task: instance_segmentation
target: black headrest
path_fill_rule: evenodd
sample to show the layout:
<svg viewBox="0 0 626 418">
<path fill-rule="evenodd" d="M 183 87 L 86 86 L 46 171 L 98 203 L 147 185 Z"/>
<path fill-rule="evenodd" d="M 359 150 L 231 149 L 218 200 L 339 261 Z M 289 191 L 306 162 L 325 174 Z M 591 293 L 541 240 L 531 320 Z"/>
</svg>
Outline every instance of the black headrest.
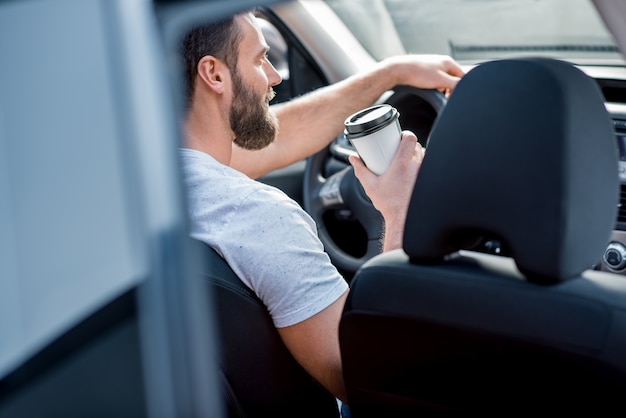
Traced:
<svg viewBox="0 0 626 418">
<path fill-rule="evenodd" d="M 477 66 L 460 81 L 434 126 L 425 159 L 417 179 L 408 214 L 404 239 L 404 249 L 413 262 L 436 262 L 478 236 L 486 236 L 500 240 L 508 248 L 518 267 L 529 279 L 552 282 L 567 279 L 590 267 L 599 260 L 615 224 L 619 190 L 617 144 L 600 89 L 592 79 L 568 63 L 544 58 L 497 60 Z"/>
</svg>

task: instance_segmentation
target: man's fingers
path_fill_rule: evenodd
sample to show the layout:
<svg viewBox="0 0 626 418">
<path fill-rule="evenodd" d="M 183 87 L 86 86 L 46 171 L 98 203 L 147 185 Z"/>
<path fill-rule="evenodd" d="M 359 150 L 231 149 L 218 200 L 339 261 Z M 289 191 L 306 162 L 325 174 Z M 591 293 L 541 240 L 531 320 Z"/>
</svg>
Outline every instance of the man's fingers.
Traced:
<svg viewBox="0 0 626 418">
<path fill-rule="evenodd" d="M 418 142 L 415 134 L 409 131 L 403 131 L 400 144 L 394 158 L 397 159 L 407 159 L 411 157 L 415 151 Z"/>
<path fill-rule="evenodd" d="M 363 172 L 366 168 L 365 164 L 363 162 L 360 157 L 354 155 L 350 155 L 349 157 L 349 161 L 350 163 L 353 167 L 355 174 L 355 176 L 359 179 L 360 179 Z"/>
</svg>

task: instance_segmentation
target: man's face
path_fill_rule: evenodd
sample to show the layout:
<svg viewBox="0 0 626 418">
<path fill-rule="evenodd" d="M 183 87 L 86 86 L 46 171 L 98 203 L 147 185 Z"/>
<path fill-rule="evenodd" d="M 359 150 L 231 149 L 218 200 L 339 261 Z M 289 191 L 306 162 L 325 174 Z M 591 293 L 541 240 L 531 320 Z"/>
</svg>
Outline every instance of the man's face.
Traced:
<svg viewBox="0 0 626 418">
<path fill-rule="evenodd" d="M 252 150 L 261 149 L 267 146 L 276 138 L 278 131 L 278 121 L 274 113 L 269 110 L 269 102 L 275 96 L 272 87 L 280 82 L 280 77 L 267 59 L 267 45 L 254 16 L 249 15 L 240 18 L 238 23 L 242 32 L 242 41 L 240 45 L 237 63 L 237 68 L 231 70 L 232 82 L 232 101 L 229 115 L 231 128 L 235 136 L 234 143 L 243 148 Z"/>
</svg>

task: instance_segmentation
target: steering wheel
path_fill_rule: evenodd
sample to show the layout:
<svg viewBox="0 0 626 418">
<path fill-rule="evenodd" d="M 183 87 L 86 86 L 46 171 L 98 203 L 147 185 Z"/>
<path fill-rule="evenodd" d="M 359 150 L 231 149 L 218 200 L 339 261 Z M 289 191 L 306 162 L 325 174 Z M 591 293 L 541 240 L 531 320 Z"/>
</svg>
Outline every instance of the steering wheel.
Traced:
<svg viewBox="0 0 626 418">
<path fill-rule="evenodd" d="M 352 274 L 366 261 L 380 253 L 383 228 L 383 217 L 373 206 L 355 175 L 347 159 L 350 154 L 356 153 L 342 134 L 326 148 L 307 159 L 303 187 L 303 202 L 304 208 L 316 222 L 319 236 L 334 265 L 340 270 Z M 436 117 L 445 105 L 446 99 L 443 94 L 435 90 L 418 89 L 410 86 L 397 86 L 393 90 L 382 96 L 378 103 L 387 103 L 395 107 L 400 113 L 400 124 L 403 130 L 411 130 L 416 134 L 420 143 L 425 147 Z M 357 254 L 352 251 L 347 251 L 342 243 L 333 232 L 327 224 L 329 213 L 336 218 L 360 225 L 360 233 L 353 233 L 352 240 L 359 240 L 359 250 Z"/>
</svg>

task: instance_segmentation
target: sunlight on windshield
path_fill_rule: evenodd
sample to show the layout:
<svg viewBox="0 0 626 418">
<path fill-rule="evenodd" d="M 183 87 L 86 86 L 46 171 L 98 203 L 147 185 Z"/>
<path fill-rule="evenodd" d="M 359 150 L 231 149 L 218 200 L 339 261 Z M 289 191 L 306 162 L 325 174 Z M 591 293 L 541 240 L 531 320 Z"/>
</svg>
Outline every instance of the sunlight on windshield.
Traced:
<svg viewBox="0 0 626 418">
<path fill-rule="evenodd" d="M 448 54 L 461 61 L 471 62 L 517 55 L 545 55 L 580 62 L 605 62 L 622 59 L 612 37 L 606 29 L 590 0 L 325 0 L 376 59 L 405 52 L 416 53 L 435 53 Z"/>
</svg>

